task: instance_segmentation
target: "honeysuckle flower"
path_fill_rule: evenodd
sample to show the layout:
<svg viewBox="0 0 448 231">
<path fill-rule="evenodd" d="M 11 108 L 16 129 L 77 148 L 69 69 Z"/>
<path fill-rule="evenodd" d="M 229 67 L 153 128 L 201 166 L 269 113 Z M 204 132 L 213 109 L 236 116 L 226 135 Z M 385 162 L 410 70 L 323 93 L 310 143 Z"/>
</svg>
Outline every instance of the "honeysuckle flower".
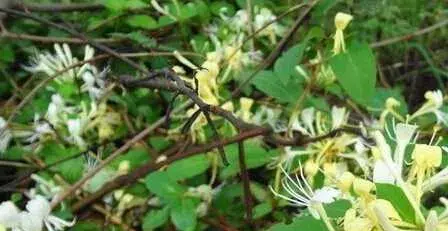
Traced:
<svg viewBox="0 0 448 231">
<path fill-rule="evenodd" d="M 367 231 L 382 230 L 384 231 L 399 230 L 394 227 L 394 224 L 404 224 L 401 219 L 398 213 L 389 201 L 381 199 L 375 199 L 368 203 L 365 207 L 359 208 L 352 208 L 346 211 L 344 218 L 344 224 L 343 222 L 344 231 L 352 231 L 363 230 Z M 384 229 L 385 225 L 388 228 Z M 393 229 L 386 229 L 391 227 Z"/>
<path fill-rule="evenodd" d="M 362 169 L 365 175 L 369 175 L 370 171 L 370 161 L 368 155 L 367 157 L 367 152 L 370 150 L 362 143 L 364 142 L 360 140 L 362 139 L 356 139 L 354 147 L 354 152 L 350 153 L 342 153 L 337 156 L 339 156 L 348 159 L 352 159 L 356 162 L 358 167 Z"/>
<path fill-rule="evenodd" d="M 444 125 L 448 125 L 448 114 L 440 110 L 440 109 L 443 105 L 443 99 L 444 101 L 443 93 L 439 90 L 435 90 L 437 91 L 429 91 L 425 93 L 426 102 L 415 112 L 410 116 L 409 120 L 415 119 L 415 118 L 429 113 L 433 113 L 436 117 L 438 123 L 443 123 Z"/>
<path fill-rule="evenodd" d="M 380 122 L 381 126 L 383 126 L 385 125 L 386 117 L 390 114 L 401 121 L 402 121 L 406 120 L 398 113 L 397 109 L 400 105 L 401 104 L 399 101 L 392 97 L 390 97 L 386 100 L 384 108 L 380 116 Z"/>
<path fill-rule="evenodd" d="M 240 99 L 240 109 L 237 113 L 237 114 L 242 120 L 246 122 L 250 122 L 252 116 L 251 109 L 254 102 L 254 100 L 250 98 L 243 97 L 241 98 Z"/>
<path fill-rule="evenodd" d="M 267 167 L 271 169 L 276 169 L 274 168 L 282 167 L 289 170 L 295 158 L 300 155 L 306 154 L 306 151 L 305 153 L 301 150 L 293 150 L 291 146 L 285 146 L 282 153 L 278 156 L 273 158 L 273 160 Z"/>
<path fill-rule="evenodd" d="M 84 117 L 87 117 L 83 120 L 89 120 L 88 125 L 86 125 L 85 130 L 88 130 L 93 128 L 97 128 L 98 138 L 102 141 L 107 140 L 112 138 L 114 133 L 115 133 L 114 128 L 120 124 L 122 120 L 120 114 L 114 111 L 109 107 L 108 107 L 106 103 L 102 103 L 98 105 L 92 101 L 91 105 L 91 109 L 89 113 L 87 113 L 87 109 L 84 109 Z"/>
<path fill-rule="evenodd" d="M 315 115 L 315 109 L 312 107 L 311 107 L 304 109 L 301 113 L 301 118 L 302 124 L 299 120 L 295 120 L 292 125 L 292 130 L 295 130 L 312 137 L 316 136 L 316 132 L 314 127 Z"/>
<path fill-rule="evenodd" d="M 397 172 L 401 174 L 402 172 L 404 162 L 405 150 L 406 147 L 411 141 L 413 139 L 418 126 L 414 125 L 399 123 L 394 128 L 395 137 L 395 141 L 397 145 L 394 152 L 394 160 L 397 167 L 398 167 Z M 387 127 L 385 131 L 388 131 Z"/>
<path fill-rule="evenodd" d="M 38 194 L 43 196 L 49 199 L 52 198 L 58 194 L 62 189 L 63 188 L 57 185 L 51 180 L 47 180 L 40 176 L 36 174 L 32 174 L 30 178 L 34 180 L 36 184 L 35 188 L 30 191 L 32 192 L 29 193 L 31 197 L 34 197 L 38 195 Z"/>
<path fill-rule="evenodd" d="M 340 196 L 341 192 L 334 188 L 326 186 L 316 190 L 313 190 L 307 181 L 303 173 L 302 167 L 300 170 L 300 179 L 296 174 L 294 180 L 281 166 L 281 169 L 285 176 L 282 181 L 282 185 L 283 189 L 287 192 L 287 195 L 283 195 L 277 192 L 271 187 L 271 190 L 274 195 L 283 199 L 295 206 L 302 207 L 307 207 L 311 214 L 316 218 L 321 218 L 326 219 L 325 209 L 323 210 L 322 204 L 326 204 L 334 202 L 336 198 Z"/>
<path fill-rule="evenodd" d="M 376 147 L 372 147 L 372 153 L 374 157 L 375 161 L 374 160 L 373 175 L 373 182 L 378 183 L 384 183 L 393 184 L 395 183 L 395 179 L 394 175 L 390 172 L 389 168 L 385 161 L 382 158 L 379 149 Z"/>
<path fill-rule="evenodd" d="M 90 68 L 90 70 L 86 70 L 82 75 L 82 80 L 83 78 L 84 83 L 81 87 L 81 91 L 84 92 L 88 92 L 89 95 L 92 100 L 97 100 L 103 96 L 105 92 L 106 82 L 105 84 L 104 78 L 107 73 L 109 69 L 106 69 L 99 73 L 98 72 L 95 68 Z"/>
<path fill-rule="evenodd" d="M 75 224 L 75 220 L 69 222 L 52 215 L 51 214 L 51 207 L 49 201 L 43 197 L 38 195 L 28 202 L 26 206 L 27 211 L 21 212 L 21 226 L 23 230 L 37 231 L 41 231 L 43 226 L 44 225 L 48 231 L 63 231 L 66 227 L 70 227 Z"/>
<path fill-rule="evenodd" d="M 10 229 L 13 231 L 21 231 L 20 224 L 20 212 L 13 202 L 9 201 L 5 201 L 0 204 L 0 230 L 3 230 Z"/>
<path fill-rule="evenodd" d="M 58 94 L 53 94 L 51 98 L 51 101 L 48 107 L 46 115 L 45 115 L 47 120 L 55 127 L 57 127 L 66 121 L 67 117 L 67 113 L 72 113 L 74 108 L 66 106 L 66 104 L 63 98 Z"/>
<path fill-rule="evenodd" d="M 401 175 L 398 171 L 398 168 L 394 161 L 393 161 L 391 153 L 392 153 L 390 146 L 387 143 L 382 133 L 378 131 L 373 132 L 373 137 L 376 143 L 377 148 L 371 148 L 375 158 L 374 167 L 373 178 L 375 182 L 380 183 L 394 183 L 398 176 L 401 180 Z"/>
<path fill-rule="evenodd" d="M 337 180 L 337 187 L 344 193 L 349 193 L 352 186 L 354 179 L 355 181 L 355 177 L 351 172 L 345 171 Z"/>
<path fill-rule="evenodd" d="M 28 132 L 23 135 L 27 136 L 26 141 L 26 142 L 30 143 L 34 143 L 37 140 L 41 140 L 45 139 L 45 137 L 49 136 L 53 136 L 55 133 L 53 129 L 48 122 L 44 121 L 40 119 L 38 114 L 36 114 L 34 118 L 33 129 L 32 131 Z"/>
<path fill-rule="evenodd" d="M 0 115 L 0 154 L 5 152 L 8 147 L 10 142 L 12 138 L 12 134 L 8 127 L 6 120 L 2 117 Z"/>
<path fill-rule="evenodd" d="M 238 10 L 235 15 L 231 18 L 230 17 L 230 21 L 229 21 L 231 26 L 230 29 L 232 29 L 238 32 L 243 31 L 247 31 L 247 30 L 249 23 L 249 16 L 247 11 L 245 10 Z M 225 20 L 229 20 L 228 18 L 223 19 Z"/>
<path fill-rule="evenodd" d="M 335 22 L 336 31 L 334 37 L 334 45 L 333 50 L 334 54 L 338 54 L 342 51 L 343 52 L 345 52 L 345 44 L 343 31 L 347 26 L 349 23 L 353 18 L 354 17 L 348 14 L 340 12 L 336 14 L 334 22 Z"/>
<path fill-rule="evenodd" d="M 254 29 L 257 30 L 261 29 L 263 27 L 269 23 L 276 20 L 276 16 L 269 9 L 265 8 L 261 8 L 254 18 Z M 268 36 L 272 44 L 275 44 L 277 41 L 277 36 L 282 35 L 284 28 L 277 23 L 272 23 L 264 29 L 260 31 L 257 36 Z"/>
<path fill-rule="evenodd" d="M 78 59 L 73 56 L 69 46 L 66 44 L 54 44 L 55 55 L 48 52 L 37 54 L 35 56 L 32 60 L 30 66 L 24 66 L 24 69 L 30 72 L 35 73 L 43 72 L 49 76 L 52 76 L 61 71 L 77 63 L 78 63 Z M 80 67 L 73 68 L 59 75 L 55 80 L 61 83 L 68 81 L 70 82 L 77 78 L 79 78 L 90 64 L 85 64 Z M 84 62 L 92 58 L 94 54 L 94 50 L 90 46 L 86 46 L 85 51 Z"/>
<path fill-rule="evenodd" d="M 274 131 L 275 132 L 279 132 L 286 131 L 286 127 L 281 126 L 279 123 L 279 119 L 281 112 L 282 114 L 281 110 L 279 110 L 267 107 L 263 105 L 261 105 L 252 118 L 252 122 L 258 125 L 264 125 L 268 124 Z"/>
<path fill-rule="evenodd" d="M 375 187 L 375 185 L 373 182 L 357 177 L 353 180 L 353 191 L 358 195 L 362 197 L 369 197 L 371 192 Z"/>
<path fill-rule="evenodd" d="M 86 143 L 82 137 L 83 132 L 86 125 L 86 121 L 80 118 L 76 119 L 69 119 L 67 122 L 67 126 L 70 136 L 68 137 L 68 141 L 76 145 L 81 148 L 85 148 L 86 147 Z"/>
<path fill-rule="evenodd" d="M 423 186 L 425 178 L 428 178 L 433 172 L 435 168 L 439 167 L 442 161 L 442 150 L 440 147 L 436 146 L 421 144 L 415 144 L 414 150 L 412 154 L 413 164 L 410 170 L 408 177 L 408 183 L 415 179 L 416 181 L 416 193 L 416 199 L 419 203 L 421 197 L 424 193 Z"/>
<path fill-rule="evenodd" d="M 218 87 L 216 81 L 220 70 L 219 65 L 215 62 L 207 61 L 202 64 L 202 69 L 196 73 L 195 77 L 198 81 L 198 94 L 201 99 L 206 103 L 212 105 L 219 105 L 219 101 L 217 95 L 217 91 Z"/>
<path fill-rule="evenodd" d="M 345 107 L 339 107 L 333 106 L 332 109 L 331 113 L 332 117 L 332 128 L 333 130 L 339 128 L 344 125 L 347 121 L 349 116 L 349 113 L 347 112 Z"/>
</svg>

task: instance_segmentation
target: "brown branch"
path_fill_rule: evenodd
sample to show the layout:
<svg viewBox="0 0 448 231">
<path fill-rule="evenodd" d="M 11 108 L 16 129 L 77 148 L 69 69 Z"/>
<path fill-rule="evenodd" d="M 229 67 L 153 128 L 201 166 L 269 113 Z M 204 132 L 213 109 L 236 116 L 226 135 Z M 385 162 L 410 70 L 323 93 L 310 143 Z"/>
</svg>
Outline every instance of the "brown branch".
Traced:
<svg viewBox="0 0 448 231">
<path fill-rule="evenodd" d="M 112 181 L 106 184 L 99 190 L 73 205 L 73 211 L 77 211 L 93 202 L 102 197 L 108 193 L 116 189 L 121 187 L 130 185 L 134 183 L 139 179 L 143 177 L 149 173 L 159 169 L 160 168 L 167 165 L 179 160 L 196 155 L 205 153 L 211 151 L 219 146 L 223 146 L 234 143 L 254 137 L 258 136 L 263 135 L 269 132 L 269 129 L 263 128 L 256 128 L 241 133 L 231 138 L 213 142 L 203 145 L 191 147 L 191 148 L 178 155 L 173 156 L 162 162 L 158 163 L 150 162 L 136 169 L 132 172 L 126 175 L 121 176 L 116 178 Z"/>
<path fill-rule="evenodd" d="M 415 37 L 420 36 L 426 34 L 443 27 L 447 25 L 448 25 L 448 19 L 447 19 L 440 22 L 430 26 L 414 32 L 409 34 L 388 39 L 372 43 L 370 45 L 371 48 L 377 48 L 385 46 L 404 41 L 407 41 L 412 39 Z"/>
<path fill-rule="evenodd" d="M 14 39 L 25 40 L 42 43 L 60 43 L 81 44 L 87 44 L 88 42 L 82 39 L 76 38 L 61 37 L 39 36 L 27 34 L 20 34 L 4 31 L 0 34 L 0 38 Z M 119 43 L 125 41 L 124 39 L 104 38 L 101 38 L 97 39 L 92 40 L 97 43 L 111 44 L 112 43 Z"/>
<path fill-rule="evenodd" d="M 250 187 L 250 182 L 249 175 L 245 159 L 245 154 L 244 141 L 240 141 L 239 143 L 238 141 L 239 159 L 240 175 L 243 183 L 243 187 L 244 201 L 246 212 L 246 220 L 249 225 L 252 223 L 252 216 L 253 218 L 252 210 L 253 204 L 251 192 Z"/>
<path fill-rule="evenodd" d="M 253 78 L 261 71 L 271 66 L 280 55 L 285 48 L 287 44 L 298 29 L 306 17 L 311 11 L 312 8 L 316 5 L 318 1 L 313 1 L 300 15 L 293 24 L 291 28 L 277 45 L 276 47 L 264 61 L 258 66 L 256 70 L 237 87 L 232 93 L 232 97 L 239 95 L 241 91 L 246 85 L 250 83 Z"/>
</svg>

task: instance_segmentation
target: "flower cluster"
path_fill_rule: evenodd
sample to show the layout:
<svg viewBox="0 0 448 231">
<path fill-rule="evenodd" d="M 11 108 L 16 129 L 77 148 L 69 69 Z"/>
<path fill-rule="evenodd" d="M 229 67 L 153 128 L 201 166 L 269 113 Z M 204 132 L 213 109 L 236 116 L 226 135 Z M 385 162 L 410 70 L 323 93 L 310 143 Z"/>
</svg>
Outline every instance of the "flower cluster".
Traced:
<svg viewBox="0 0 448 231">
<path fill-rule="evenodd" d="M 65 230 L 66 227 L 70 227 L 74 225 L 75 221 L 68 222 L 51 214 L 51 209 L 49 201 L 43 197 L 39 195 L 29 201 L 26 205 L 26 211 L 20 211 L 13 202 L 9 201 L 2 202 L 0 205 L 0 229 L 4 230 L 9 229 L 16 231 L 40 231 L 44 230 L 44 226 L 48 231 L 56 231 Z"/>
</svg>

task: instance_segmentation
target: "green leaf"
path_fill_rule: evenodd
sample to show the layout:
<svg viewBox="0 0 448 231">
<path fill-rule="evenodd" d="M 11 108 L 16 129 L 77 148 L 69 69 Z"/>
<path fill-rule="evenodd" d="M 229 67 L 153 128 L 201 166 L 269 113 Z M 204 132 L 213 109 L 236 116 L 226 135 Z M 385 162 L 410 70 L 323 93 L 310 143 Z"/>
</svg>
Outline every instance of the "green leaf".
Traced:
<svg viewBox="0 0 448 231">
<path fill-rule="evenodd" d="M 384 184 L 376 183 L 377 199 L 383 199 L 389 201 L 397 211 L 402 219 L 408 222 L 413 223 L 415 222 L 415 212 L 411 204 L 400 187 L 390 184 Z"/>
<path fill-rule="evenodd" d="M 321 220 L 317 220 L 315 219 L 311 216 L 300 216 L 293 220 L 294 221 L 290 224 L 284 224 L 280 223 L 273 226 L 268 230 L 271 231 L 296 231 L 300 230 L 307 231 L 328 231 L 328 230 L 325 225 Z"/>
<path fill-rule="evenodd" d="M 256 75 L 252 82 L 256 88 L 268 95 L 277 99 L 278 101 L 291 103 L 296 101 L 299 97 L 302 91 L 303 91 L 300 82 L 294 81 L 290 81 L 289 84 L 284 84 L 280 77 L 271 71 L 262 71 Z"/>
<path fill-rule="evenodd" d="M 376 76 L 376 69 L 375 58 L 372 51 L 367 44 L 363 43 L 361 44 L 355 43 L 351 45 L 347 52 L 339 54 L 330 59 L 330 64 L 333 70 L 333 71 L 342 87 L 349 96 L 356 102 L 366 106 L 370 104 L 373 98 L 375 92 Z"/>
<path fill-rule="evenodd" d="M 158 22 L 151 17 L 146 15 L 135 15 L 133 16 L 129 17 L 126 21 L 127 24 L 133 27 L 138 28 L 148 29 L 148 30 L 157 28 L 158 26 Z"/>
<path fill-rule="evenodd" d="M 145 182 L 146 186 L 151 192 L 155 194 L 159 197 L 165 199 L 169 202 L 179 200 L 182 196 L 186 189 L 179 184 L 174 180 L 170 178 L 166 172 L 156 172 L 151 174 L 150 174 L 145 178 Z"/>
<path fill-rule="evenodd" d="M 15 54 L 13 49 L 12 49 L 11 45 L 7 44 L 4 43 L 0 48 L 0 61 L 8 63 L 13 62 L 15 58 Z"/>
<path fill-rule="evenodd" d="M 198 155 L 196 156 L 195 156 L 180 160 L 170 165 L 166 171 L 170 178 L 174 180 L 181 180 L 193 177 L 194 176 L 198 175 L 204 172 L 209 168 L 209 163 L 210 165 L 208 158 L 204 155 Z"/>
<path fill-rule="evenodd" d="M 398 106 L 398 111 L 402 114 L 407 114 L 408 110 L 407 109 L 407 104 L 404 98 L 401 90 L 397 88 L 377 88 L 375 92 L 375 95 L 370 106 L 373 108 L 384 108 L 386 100 L 390 97 L 394 98 L 400 102 L 400 106 Z M 372 111 L 371 113 L 375 115 L 380 116 L 380 115 L 382 111 Z"/>
<path fill-rule="evenodd" d="M 302 58 L 304 51 L 306 47 L 306 42 L 302 43 L 300 43 L 292 47 L 288 50 L 282 54 L 280 58 L 278 58 L 274 65 L 274 72 L 277 77 L 281 80 L 284 85 L 287 85 L 290 81 L 291 77 L 295 75 L 296 73 L 295 66 L 298 65 Z"/>
<path fill-rule="evenodd" d="M 221 13 L 223 13 L 226 15 L 230 16 L 235 14 L 235 9 L 233 5 L 225 1 L 213 1 L 210 7 L 212 13 L 217 16 L 220 16 Z"/>
<path fill-rule="evenodd" d="M 266 202 L 259 204 L 254 207 L 253 210 L 253 217 L 256 219 L 261 218 L 266 215 L 270 213 L 272 210 L 272 204 L 269 202 Z"/>
<path fill-rule="evenodd" d="M 195 202 L 190 198 L 185 198 L 173 204 L 171 210 L 171 217 L 172 221 L 176 227 L 180 230 L 193 231 L 195 228 L 197 224 L 196 215 L 196 209 Z"/>
<path fill-rule="evenodd" d="M 351 204 L 350 201 L 346 200 L 338 200 L 334 202 L 326 205 L 325 206 L 325 210 L 327 214 L 330 218 L 339 218 L 344 217 L 346 211 L 351 208 Z"/>
<path fill-rule="evenodd" d="M 134 148 L 130 150 L 126 153 L 127 154 L 122 155 L 112 162 L 111 166 L 118 168 L 119 164 L 123 161 L 129 161 L 130 166 L 128 166 L 132 169 L 140 166 L 149 161 L 150 157 L 147 150 L 144 148 Z"/>
<path fill-rule="evenodd" d="M 144 2 L 140 0 L 103 0 L 103 3 L 106 7 L 107 8 L 113 11 L 121 11 L 129 9 L 139 9 L 147 7 L 147 4 Z"/>
<path fill-rule="evenodd" d="M 144 231 L 150 231 L 161 226 L 168 221 L 169 216 L 170 212 L 169 207 L 165 207 L 165 208 L 158 210 L 150 210 L 150 211 L 146 213 L 145 217 L 143 219 L 143 223 L 142 227 Z"/>
<path fill-rule="evenodd" d="M 254 142 L 245 142 L 245 157 L 247 168 L 250 169 L 260 167 L 267 163 L 271 162 L 273 157 L 278 155 L 277 150 L 268 151 L 264 149 L 258 144 Z M 232 145 L 228 145 L 225 149 L 230 165 L 226 166 L 221 170 L 220 177 L 223 179 L 236 175 L 240 171 L 239 164 L 239 157 L 238 148 L 236 144 Z"/>
</svg>

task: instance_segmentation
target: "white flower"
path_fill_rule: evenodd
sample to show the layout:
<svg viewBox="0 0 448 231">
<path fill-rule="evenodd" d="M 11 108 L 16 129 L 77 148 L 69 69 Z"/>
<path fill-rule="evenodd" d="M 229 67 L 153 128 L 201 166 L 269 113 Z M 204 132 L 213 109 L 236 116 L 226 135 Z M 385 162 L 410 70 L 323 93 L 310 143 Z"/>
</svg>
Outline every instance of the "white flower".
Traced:
<svg viewBox="0 0 448 231">
<path fill-rule="evenodd" d="M 376 161 L 375 160 L 374 166 L 373 179 L 375 183 L 389 183 L 394 184 L 397 176 L 402 176 L 398 172 L 398 167 L 393 161 L 391 155 L 391 149 L 381 132 L 375 131 L 373 134 L 377 147 L 372 148 L 372 152 L 375 157 Z"/>
<path fill-rule="evenodd" d="M 415 132 L 418 127 L 419 126 L 414 125 L 399 123 L 394 127 L 395 139 L 397 145 L 394 152 L 394 160 L 397 167 L 398 167 L 397 172 L 401 174 L 402 172 L 404 162 L 405 150 L 406 147 L 411 141 L 414 137 Z M 387 128 L 386 126 L 386 131 L 389 135 L 392 138 Z"/>
<path fill-rule="evenodd" d="M 45 135 L 54 134 L 54 132 L 50 125 L 47 122 L 43 121 L 40 120 L 39 115 L 36 114 L 34 118 L 33 130 L 29 135 L 29 137 L 25 140 L 30 143 L 34 143 L 35 141 L 40 139 L 44 137 Z"/>
<path fill-rule="evenodd" d="M 83 78 L 84 83 L 81 87 L 81 91 L 86 92 L 88 92 L 90 97 L 92 100 L 96 100 L 100 98 L 104 95 L 105 91 L 105 83 L 104 78 L 107 73 L 110 70 L 107 68 L 100 73 L 99 74 L 97 70 L 94 66 L 90 66 L 90 68 L 83 73 L 81 77 Z"/>
<path fill-rule="evenodd" d="M 35 73 L 43 72 L 49 76 L 52 76 L 59 72 L 68 68 L 78 63 L 78 59 L 72 55 L 70 48 L 67 44 L 54 44 L 55 55 L 48 52 L 37 54 L 32 59 L 30 66 L 25 66 L 24 69 L 30 72 Z M 70 82 L 79 77 L 88 69 L 94 68 L 91 64 L 86 63 L 80 67 L 71 68 L 58 76 L 55 80 L 60 83 L 69 81 Z M 84 61 L 92 59 L 94 55 L 94 49 L 87 45 L 85 48 Z"/>
<path fill-rule="evenodd" d="M 302 121 L 304 125 L 301 124 L 299 120 L 294 120 L 292 126 L 292 130 L 295 130 L 309 136 L 316 136 L 316 132 L 314 128 L 315 114 L 315 109 L 312 107 L 311 107 L 304 109 L 301 113 L 301 121 Z"/>
<path fill-rule="evenodd" d="M 276 20 L 276 16 L 268 9 L 267 8 L 263 8 L 259 10 L 258 14 L 255 15 L 254 20 L 254 28 L 255 30 L 259 30 L 269 23 L 270 23 Z M 268 36 L 270 39 L 271 43 L 275 44 L 276 42 L 276 38 L 278 35 L 282 35 L 283 31 L 284 31 L 283 27 L 278 24 L 278 23 L 274 22 L 262 30 L 258 34 L 258 36 Z"/>
<path fill-rule="evenodd" d="M 252 118 L 253 123 L 257 124 L 258 125 L 263 125 L 268 124 L 274 131 L 275 132 L 281 132 L 286 131 L 286 127 L 281 125 L 281 123 L 279 123 L 279 119 L 281 112 L 282 111 L 270 108 L 269 108 L 263 105 L 261 105 L 259 109 Z"/>
<path fill-rule="evenodd" d="M 272 187 L 270 188 L 274 195 L 284 199 L 289 202 L 293 205 L 301 207 L 307 207 L 310 212 L 314 217 L 318 218 L 319 216 L 318 211 L 315 210 L 323 204 L 331 203 L 335 201 L 335 199 L 341 195 L 340 191 L 334 188 L 326 186 L 320 189 L 314 191 L 309 184 L 304 176 L 302 168 L 300 166 L 300 179 L 296 174 L 294 179 L 281 167 L 285 177 L 282 181 L 282 186 L 284 190 L 289 194 L 287 195 L 283 195 L 273 190 Z"/>
<path fill-rule="evenodd" d="M 346 123 L 349 115 L 350 114 L 346 112 L 346 108 L 344 107 L 339 107 L 333 106 L 332 109 L 331 113 L 332 117 L 332 129 L 336 129 L 339 128 Z"/>
<path fill-rule="evenodd" d="M 55 127 L 59 126 L 59 124 L 64 122 L 65 120 L 66 113 L 70 113 L 74 110 L 70 107 L 67 107 L 65 102 L 63 98 L 58 94 L 53 94 L 51 98 L 51 102 L 48 107 L 46 115 L 47 120 Z"/>
<path fill-rule="evenodd" d="M 4 153 L 8 147 L 9 144 L 12 138 L 12 134 L 8 128 L 7 125 L 7 123 L 3 117 L 0 117 L 0 153 Z"/>
<path fill-rule="evenodd" d="M 59 218 L 55 216 L 51 215 L 51 207 L 49 202 L 43 196 L 37 195 L 36 197 L 28 202 L 26 206 L 27 211 L 21 213 L 21 225 L 24 230 L 35 231 L 41 231 L 44 224 L 48 231 L 57 231 L 66 229 L 64 227 L 70 227 L 74 225 L 75 221 L 68 222 Z"/>
<path fill-rule="evenodd" d="M 69 138 L 69 141 L 77 145 L 82 148 L 86 146 L 86 144 L 82 137 L 85 125 L 85 120 L 81 119 L 77 118 L 79 119 L 71 119 L 67 121 L 67 127 L 70 134 Z"/>
<path fill-rule="evenodd" d="M 0 204 L 0 231 L 2 228 L 10 228 L 14 231 L 19 231 L 20 223 L 20 213 L 19 209 L 15 206 L 15 204 L 10 201 L 5 201 Z"/>
<path fill-rule="evenodd" d="M 229 20 L 231 27 L 230 29 L 232 29 L 238 32 L 241 31 L 247 31 L 247 30 L 249 23 L 249 19 L 248 12 L 245 10 L 240 10 L 236 12 L 236 13 L 233 17 L 229 19 L 227 18 L 222 18 L 225 20 Z"/>
<path fill-rule="evenodd" d="M 419 116 L 430 113 L 433 113 L 437 118 L 438 123 L 442 123 L 446 125 L 448 125 L 448 114 L 440 110 L 440 109 L 443 105 L 443 99 L 444 101 L 443 93 L 439 90 L 435 90 L 437 91 L 429 91 L 425 93 L 426 102 L 415 112 L 410 116 L 410 120 L 414 119 Z"/>
</svg>

